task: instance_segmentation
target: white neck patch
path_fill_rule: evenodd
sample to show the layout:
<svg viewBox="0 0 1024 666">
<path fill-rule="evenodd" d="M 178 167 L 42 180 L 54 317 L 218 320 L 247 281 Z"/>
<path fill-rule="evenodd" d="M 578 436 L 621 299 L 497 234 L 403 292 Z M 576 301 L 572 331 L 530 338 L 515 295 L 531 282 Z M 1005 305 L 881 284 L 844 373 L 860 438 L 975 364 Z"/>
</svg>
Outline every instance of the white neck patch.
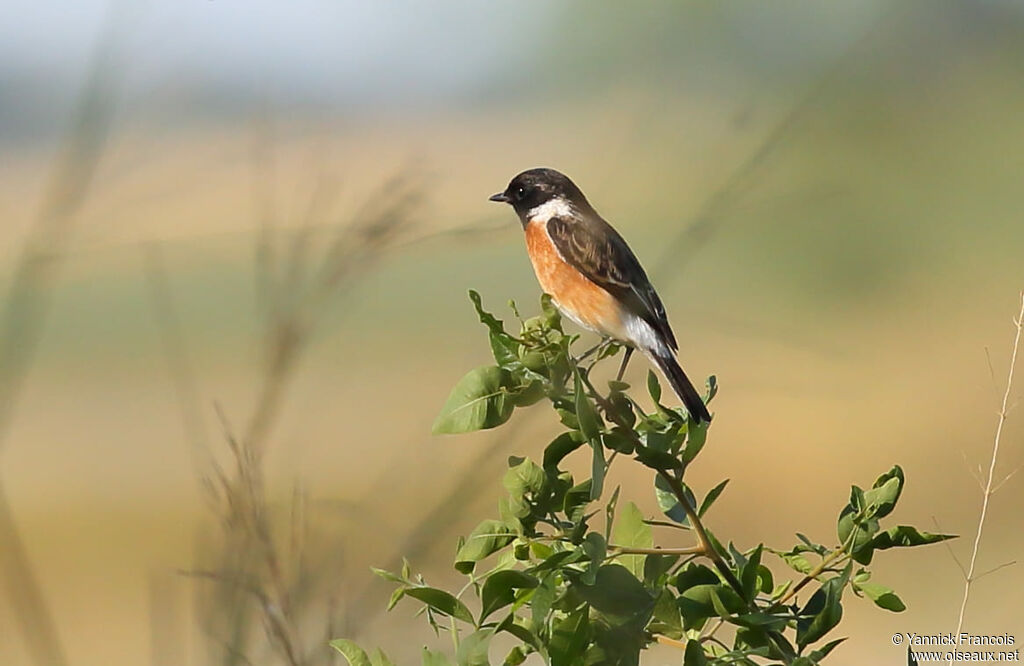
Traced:
<svg viewBox="0 0 1024 666">
<path fill-rule="evenodd" d="M 544 222 L 556 217 L 567 217 L 573 215 L 573 210 L 571 204 L 565 199 L 561 197 L 556 197 L 528 211 L 526 219 Z"/>
</svg>

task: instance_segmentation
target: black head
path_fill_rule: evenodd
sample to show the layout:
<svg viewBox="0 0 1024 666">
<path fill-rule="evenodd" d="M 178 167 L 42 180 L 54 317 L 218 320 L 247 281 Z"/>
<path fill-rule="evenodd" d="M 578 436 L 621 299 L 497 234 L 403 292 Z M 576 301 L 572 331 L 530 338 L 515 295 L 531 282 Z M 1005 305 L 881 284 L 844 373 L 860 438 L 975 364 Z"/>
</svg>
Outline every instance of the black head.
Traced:
<svg viewBox="0 0 1024 666">
<path fill-rule="evenodd" d="M 546 168 L 535 168 L 523 172 L 514 177 L 504 191 L 490 197 L 490 201 L 509 203 L 524 221 L 527 213 L 536 207 L 555 199 L 562 199 L 578 208 L 589 208 L 589 204 L 580 189 L 565 175 L 555 170 Z"/>
</svg>

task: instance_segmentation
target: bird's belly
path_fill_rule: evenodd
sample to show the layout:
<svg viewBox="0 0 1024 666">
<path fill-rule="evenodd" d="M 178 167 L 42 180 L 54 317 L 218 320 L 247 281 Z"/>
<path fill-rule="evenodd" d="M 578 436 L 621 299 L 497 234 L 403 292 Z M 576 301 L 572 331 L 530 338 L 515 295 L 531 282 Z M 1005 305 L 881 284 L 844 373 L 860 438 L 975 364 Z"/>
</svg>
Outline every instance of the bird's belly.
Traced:
<svg viewBox="0 0 1024 666">
<path fill-rule="evenodd" d="M 560 311 L 580 325 L 603 335 L 622 340 L 629 340 L 619 303 L 611 294 L 588 279 L 576 269 L 562 259 L 547 233 L 544 222 L 537 221 L 527 224 L 526 237 L 528 252 L 541 288 L 551 296 Z"/>
</svg>

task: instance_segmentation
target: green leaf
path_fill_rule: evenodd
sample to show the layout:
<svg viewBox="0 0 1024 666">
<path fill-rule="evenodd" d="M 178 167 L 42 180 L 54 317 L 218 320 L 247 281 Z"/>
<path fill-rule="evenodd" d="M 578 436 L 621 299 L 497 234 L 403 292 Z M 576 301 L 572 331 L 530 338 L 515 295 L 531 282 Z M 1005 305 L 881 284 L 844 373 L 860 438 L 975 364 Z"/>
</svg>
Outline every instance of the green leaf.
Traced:
<svg viewBox="0 0 1024 666">
<path fill-rule="evenodd" d="M 864 492 L 865 511 L 867 515 L 878 518 L 888 515 L 894 507 L 902 488 L 902 484 L 901 479 L 895 478 L 890 478 L 883 485 Z"/>
<path fill-rule="evenodd" d="M 518 372 L 525 376 L 540 380 L 543 376 L 530 370 L 520 359 L 521 341 L 509 334 L 504 328 L 504 323 L 489 312 L 483 309 L 480 296 L 477 292 L 470 290 L 469 295 L 480 320 L 488 329 L 488 335 L 493 357 L 500 367 Z M 544 395 L 539 382 L 532 382 L 516 393 L 513 397 L 514 402 L 519 406 L 528 406 Z"/>
<path fill-rule="evenodd" d="M 709 662 L 706 657 L 699 641 L 691 640 L 687 642 L 684 654 L 683 666 L 707 666 Z"/>
<path fill-rule="evenodd" d="M 679 524 L 689 525 L 686 511 L 677 499 L 675 494 L 672 491 L 669 482 L 660 475 L 658 475 L 655 480 L 656 495 L 660 509 L 671 519 Z M 682 484 L 683 494 L 687 499 L 691 507 L 697 506 L 695 500 L 687 485 Z"/>
<path fill-rule="evenodd" d="M 545 648 L 536 635 L 524 626 L 516 622 L 517 618 L 514 614 L 510 614 L 494 628 L 495 633 L 506 632 L 517 638 L 525 644 L 540 652 L 544 652 Z"/>
<path fill-rule="evenodd" d="M 599 499 L 603 491 L 603 487 L 607 464 L 604 457 L 602 442 L 598 439 L 590 441 L 592 449 L 592 466 L 591 470 L 592 482 L 590 490 L 590 500 L 595 500 Z"/>
<path fill-rule="evenodd" d="M 514 407 L 524 408 L 535 404 L 546 396 L 544 384 L 539 380 L 535 379 L 517 387 L 509 393 L 509 399 L 512 403 Z"/>
<path fill-rule="evenodd" d="M 446 591 L 429 587 L 411 587 L 406 590 L 406 595 L 421 601 L 436 611 L 470 624 L 475 623 L 469 610 L 462 602 Z"/>
<path fill-rule="evenodd" d="M 936 543 L 950 539 L 956 538 L 956 535 L 939 534 L 920 532 L 914 527 L 901 525 L 889 529 L 876 535 L 871 543 L 872 549 L 883 550 L 896 547 L 911 547 Z"/>
<path fill-rule="evenodd" d="M 587 534 L 582 544 L 582 548 L 589 560 L 588 566 L 582 577 L 582 581 L 587 585 L 594 585 L 597 573 L 607 554 L 607 545 L 604 538 L 601 534 L 594 532 Z"/>
<path fill-rule="evenodd" d="M 652 399 L 656 404 L 660 403 L 662 392 L 660 384 L 657 377 L 653 371 L 649 369 L 647 377 L 647 385 L 649 393 Z"/>
<path fill-rule="evenodd" d="M 585 601 L 601 612 L 621 616 L 630 616 L 653 609 L 654 600 L 640 581 L 624 567 L 618 564 L 605 564 L 598 569 L 595 582 L 591 585 L 573 582 L 572 589 Z"/>
<path fill-rule="evenodd" d="M 729 482 L 729 479 L 725 479 L 713 488 L 708 493 L 702 502 L 698 510 L 698 516 L 703 517 L 717 499 Z"/>
<path fill-rule="evenodd" d="M 766 594 L 770 594 L 774 588 L 774 578 L 771 569 L 762 564 L 759 568 L 758 573 L 759 588 L 761 593 Z"/>
<path fill-rule="evenodd" d="M 723 585 L 711 591 L 710 598 L 713 607 L 720 618 L 727 619 L 746 610 L 747 606 L 743 599 L 730 587 Z"/>
<path fill-rule="evenodd" d="M 717 394 L 718 390 L 717 377 L 714 375 L 710 375 L 706 381 L 707 392 L 705 402 L 710 403 Z"/>
<path fill-rule="evenodd" d="M 754 613 L 743 613 L 728 618 L 728 621 L 739 626 L 757 629 L 763 629 L 773 631 L 783 631 L 792 618 L 788 615 L 774 615 L 764 612 L 756 612 Z"/>
<path fill-rule="evenodd" d="M 708 567 L 702 564 L 690 563 L 678 573 L 672 583 L 682 592 L 699 585 L 716 585 L 721 582 L 719 576 Z"/>
<path fill-rule="evenodd" d="M 581 431 L 588 440 L 593 442 L 599 440 L 603 425 L 600 418 L 586 393 L 582 377 L 578 371 L 575 374 L 575 407 Z"/>
<path fill-rule="evenodd" d="M 820 648 L 811 652 L 809 656 L 814 662 L 819 662 L 827 656 L 839 645 L 848 639 L 844 637 L 830 641 Z"/>
<path fill-rule="evenodd" d="M 740 613 L 746 608 L 745 602 L 731 588 L 719 582 L 711 584 L 700 584 L 691 586 L 682 591 L 678 601 L 685 628 L 690 629 L 699 629 L 708 618 L 728 616 L 733 614 Z"/>
<path fill-rule="evenodd" d="M 530 601 L 531 619 L 530 625 L 534 632 L 539 631 L 546 623 L 546 619 L 552 608 L 555 598 L 556 591 L 553 577 L 549 576 L 535 589 Z"/>
<path fill-rule="evenodd" d="M 541 295 L 540 303 L 543 316 L 543 322 L 546 327 L 561 330 L 560 326 L 561 318 L 558 308 L 554 305 L 553 300 L 550 294 L 545 293 Z"/>
<path fill-rule="evenodd" d="M 343 639 L 338 639 L 330 641 L 329 645 L 335 649 L 343 655 L 351 666 L 372 666 L 369 658 L 364 650 L 351 640 Z"/>
<path fill-rule="evenodd" d="M 557 470 L 559 463 L 568 455 L 580 447 L 585 441 L 576 433 L 566 432 L 555 438 L 546 448 L 544 452 L 543 465 L 544 469 L 551 470 Z"/>
<path fill-rule="evenodd" d="M 743 589 L 745 598 L 749 601 L 753 601 L 760 590 L 760 581 L 761 557 L 763 549 L 763 544 L 759 544 L 754 550 L 746 561 L 742 566 L 740 574 L 741 585 Z"/>
<path fill-rule="evenodd" d="M 478 630 L 461 639 L 456 655 L 456 662 L 458 666 L 489 666 L 488 653 L 489 645 L 495 629 L 489 629 Z"/>
<path fill-rule="evenodd" d="M 575 374 L 575 408 L 581 432 L 591 445 L 593 453 L 592 464 L 592 481 L 590 499 L 595 500 L 601 496 L 606 469 L 606 463 L 603 452 L 603 445 L 601 439 L 603 424 L 585 391 L 581 375 L 578 370 Z"/>
<path fill-rule="evenodd" d="M 640 462 L 651 469 L 668 471 L 680 468 L 680 462 L 673 454 L 653 448 L 649 446 L 638 446 L 635 450 L 635 458 Z"/>
<path fill-rule="evenodd" d="M 663 587 L 666 581 L 663 579 L 677 562 L 681 558 L 677 555 L 672 555 L 654 554 L 645 557 L 644 566 L 643 578 L 645 585 L 653 589 Z"/>
<path fill-rule="evenodd" d="M 521 497 L 527 493 L 538 493 L 543 489 L 546 478 L 544 470 L 528 458 L 509 468 L 503 479 L 503 485 L 510 495 L 514 497 Z"/>
<path fill-rule="evenodd" d="M 482 366 L 469 372 L 457 383 L 433 425 L 432 430 L 433 434 L 456 434 L 497 427 L 506 422 L 512 414 L 514 406 L 509 397 L 511 377 L 507 370 L 494 366 Z"/>
<path fill-rule="evenodd" d="M 549 643 L 549 653 L 552 666 L 576 666 L 581 662 L 580 657 L 589 641 L 590 630 L 587 607 L 583 606 L 554 625 Z"/>
<path fill-rule="evenodd" d="M 631 548 L 653 548 L 653 534 L 650 526 L 645 523 L 643 515 L 638 507 L 632 502 L 628 502 L 619 512 L 618 519 L 612 531 L 612 540 L 616 545 Z M 645 555 L 622 555 L 617 560 L 639 579 L 643 579 Z"/>
<path fill-rule="evenodd" d="M 736 637 L 737 647 L 748 646 L 744 651 L 748 657 L 760 657 L 772 659 L 772 663 L 780 662 L 784 664 L 792 662 L 796 655 L 796 651 L 782 633 L 773 632 L 769 638 L 769 632 L 762 626 L 755 627 L 742 625 L 737 628 Z M 745 666 L 754 666 L 754 661 L 740 662 Z"/>
<path fill-rule="evenodd" d="M 606 518 L 605 536 L 606 540 L 611 538 L 611 534 L 614 524 L 618 501 L 621 490 L 621 486 L 616 486 L 609 501 L 607 503 L 605 508 Z"/>
<path fill-rule="evenodd" d="M 806 574 L 810 573 L 813 567 L 804 555 L 798 552 L 791 551 L 787 552 L 782 552 L 774 551 L 786 564 L 799 573 Z"/>
<path fill-rule="evenodd" d="M 573 522 L 577 522 L 588 504 L 591 502 L 591 491 L 592 481 L 589 479 L 571 488 L 566 492 L 564 501 L 563 510 L 570 518 Z"/>
<path fill-rule="evenodd" d="M 797 623 L 797 642 L 801 649 L 821 638 L 838 624 L 842 617 L 841 595 L 846 582 L 846 576 L 837 576 L 828 580 L 813 594 L 799 614 L 800 618 Z"/>
<path fill-rule="evenodd" d="M 608 432 L 603 433 L 601 438 L 604 447 L 627 455 L 634 452 L 635 444 L 634 440 L 630 437 L 625 435 L 618 427 Z"/>
<path fill-rule="evenodd" d="M 526 651 L 520 646 L 515 646 L 511 648 L 503 662 L 503 666 L 518 666 L 526 661 L 527 655 Z"/>
<path fill-rule="evenodd" d="M 482 608 L 480 618 L 481 623 L 492 613 L 496 610 L 512 603 L 515 597 L 514 589 L 529 589 L 537 587 L 540 582 L 535 577 L 518 570 L 502 570 L 491 574 L 484 583 L 481 595 Z"/>
<path fill-rule="evenodd" d="M 393 591 L 390 597 L 386 610 L 391 611 L 404 596 L 406 587 L 399 587 Z"/>
<path fill-rule="evenodd" d="M 879 528 L 878 519 L 864 517 L 863 512 L 856 510 L 852 502 L 842 510 L 837 523 L 837 532 L 840 542 L 858 563 L 865 564 L 870 563 L 873 551 L 872 538 L 877 532 Z"/>
<path fill-rule="evenodd" d="M 401 584 L 407 582 L 402 577 L 386 570 L 374 567 L 371 567 L 371 570 L 374 575 L 394 583 Z"/>
<path fill-rule="evenodd" d="M 907 609 L 905 605 L 892 589 L 880 584 L 866 582 L 855 584 L 856 589 L 862 592 L 872 600 L 875 604 L 884 609 L 894 612 L 901 612 Z"/>
<path fill-rule="evenodd" d="M 706 442 L 707 432 L 709 424 L 704 422 L 698 423 L 691 416 L 688 422 L 687 431 L 687 440 L 681 456 L 683 462 L 687 464 L 693 461 L 703 448 Z"/>
<path fill-rule="evenodd" d="M 630 399 L 623 393 L 613 391 L 607 397 L 611 412 L 615 416 L 612 420 L 618 422 L 620 427 L 632 429 L 636 422 L 636 415 L 634 411 L 634 405 Z"/>
<path fill-rule="evenodd" d="M 376 648 L 370 655 L 371 666 L 394 666 L 394 664 L 380 648 Z"/>
<path fill-rule="evenodd" d="M 864 492 L 864 500 L 868 508 L 875 517 L 881 518 L 890 514 L 894 508 L 902 492 L 905 480 L 903 470 L 897 465 L 888 472 L 878 477 L 870 490 Z"/>
<path fill-rule="evenodd" d="M 474 290 L 469 290 L 469 297 L 472 302 L 481 322 L 486 325 L 491 333 L 507 335 L 503 326 L 503 322 L 490 313 L 483 309 L 481 296 Z"/>
<path fill-rule="evenodd" d="M 422 666 L 451 666 L 451 662 L 444 653 L 432 651 L 424 647 L 421 654 L 421 658 Z"/>
<path fill-rule="evenodd" d="M 674 639 L 680 639 L 684 634 L 682 620 L 676 598 L 669 589 L 662 589 L 659 597 L 657 598 L 653 612 L 653 619 L 646 629 L 653 633 L 661 634 Z"/>
<path fill-rule="evenodd" d="M 502 521 L 491 519 L 483 521 L 473 530 L 459 549 L 455 561 L 455 567 L 460 573 L 467 574 L 473 571 L 476 563 L 508 545 L 514 538 L 511 528 Z"/>
</svg>

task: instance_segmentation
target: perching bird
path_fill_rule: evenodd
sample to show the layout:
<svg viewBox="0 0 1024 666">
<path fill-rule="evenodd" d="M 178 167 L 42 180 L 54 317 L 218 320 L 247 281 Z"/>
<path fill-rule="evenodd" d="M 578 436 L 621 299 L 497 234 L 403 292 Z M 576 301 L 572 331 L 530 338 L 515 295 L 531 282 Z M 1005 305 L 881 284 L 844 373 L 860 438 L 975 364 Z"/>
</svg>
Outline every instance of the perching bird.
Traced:
<svg viewBox="0 0 1024 666">
<path fill-rule="evenodd" d="M 674 357 L 678 347 L 661 301 L 636 257 L 619 233 L 596 212 L 579 188 L 565 175 L 552 169 L 536 168 L 521 173 L 513 178 L 505 190 L 490 197 L 491 201 L 509 203 L 519 216 L 525 231 L 527 249 L 541 288 L 550 295 L 561 312 L 583 327 L 627 345 L 623 369 L 634 347 L 639 349 L 661 370 L 692 417 L 699 421 L 710 422 L 711 417 L 702 399 Z"/>
</svg>

